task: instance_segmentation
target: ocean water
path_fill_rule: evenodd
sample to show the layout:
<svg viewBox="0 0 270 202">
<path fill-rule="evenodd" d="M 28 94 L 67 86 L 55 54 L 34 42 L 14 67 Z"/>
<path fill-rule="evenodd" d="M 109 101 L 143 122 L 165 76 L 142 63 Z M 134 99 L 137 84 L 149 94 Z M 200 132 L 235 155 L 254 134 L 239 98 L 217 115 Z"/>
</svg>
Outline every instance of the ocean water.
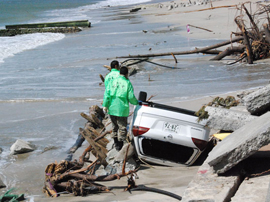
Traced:
<svg viewBox="0 0 270 202">
<path fill-rule="evenodd" d="M 80 127 L 84 127 L 86 121 L 80 116 L 80 112 L 87 112 L 90 106 L 96 104 L 100 106 L 103 98 L 104 86 L 100 84 L 99 74 L 105 75 L 109 72 L 102 65 L 108 65 L 115 57 L 140 54 L 171 52 L 192 49 L 196 47 L 202 47 L 220 42 L 220 40 L 198 40 L 180 35 L 179 30 L 186 28 L 179 19 L 179 25 L 146 22 L 139 12 L 130 14 L 129 10 L 134 4 L 149 3 L 155 3 L 159 1 L 135 0 L 109 0 L 105 1 L 81 0 L 0 0 L 0 28 L 10 24 L 63 21 L 88 19 L 92 23 L 92 27 L 75 34 L 58 34 L 52 33 L 23 35 L 12 37 L 0 37 L 0 147 L 4 150 L 0 155 L 0 176 L 9 188 L 16 187 L 18 191 L 35 198 L 44 197 L 42 190 L 45 168 L 48 164 L 65 158 L 67 149 L 71 147 L 77 137 Z M 178 61 L 177 65 L 171 57 L 155 58 L 154 62 L 168 66 L 168 68 L 149 63 L 142 63 L 140 71 L 130 78 L 136 95 L 141 91 L 145 91 L 150 95 L 155 95 L 154 100 L 165 104 L 171 100 L 186 100 L 204 96 L 261 86 L 269 83 L 269 77 L 268 64 L 262 62 L 251 65 L 238 64 L 229 66 L 221 62 L 211 62 L 205 59 L 209 57 L 199 54 L 176 57 Z M 36 145 L 37 151 L 23 155 L 13 156 L 9 154 L 9 148 L 18 139 L 23 139 Z M 43 152 L 46 147 L 57 147 L 57 149 Z M 126 59 L 119 58 L 120 63 Z M 27 189 L 23 188 L 27 184 Z"/>
</svg>

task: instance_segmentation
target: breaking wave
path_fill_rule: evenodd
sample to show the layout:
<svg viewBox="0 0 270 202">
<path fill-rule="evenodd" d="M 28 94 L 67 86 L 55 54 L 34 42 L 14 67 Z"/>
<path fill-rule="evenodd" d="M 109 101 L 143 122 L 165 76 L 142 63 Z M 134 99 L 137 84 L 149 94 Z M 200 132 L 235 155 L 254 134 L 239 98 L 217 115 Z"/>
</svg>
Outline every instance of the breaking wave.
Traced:
<svg viewBox="0 0 270 202">
<path fill-rule="evenodd" d="M 49 43 L 57 41 L 62 39 L 66 36 L 65 35 L 60 33 L 34 33 L 36 34 L 19 35 L 11 37 L 0 37 L 0 63 L 4 62 L 4 59 L 10 57 L 14 56 L 14 55 L 24 51 L 27 50 L 33 49 L 39 46 L 45 45 Z"/>
</svg>

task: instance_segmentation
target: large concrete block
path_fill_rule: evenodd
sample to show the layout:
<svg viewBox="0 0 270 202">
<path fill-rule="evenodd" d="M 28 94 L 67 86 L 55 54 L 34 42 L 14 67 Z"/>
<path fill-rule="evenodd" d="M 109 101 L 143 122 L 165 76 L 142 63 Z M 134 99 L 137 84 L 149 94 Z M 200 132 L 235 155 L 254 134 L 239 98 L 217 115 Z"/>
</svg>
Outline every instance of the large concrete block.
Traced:
<svg viewBox="0 0 270 202">
<path fill-rule="evenodd" d="M 213 166 L 214 170 L 218 173 L 223 173 L 230 169 L 240 162 L 248 157 L 258 151 L 261 147 L 270 143 L 270 112 L 265 114 L 252 121 L 235 131 L 227 137 L 222 141 L 216 145 L 210 153 L 206 161 L 211 166 Z"/>
<path fill-rule="evenodd" d="M 241 127 L 247 123 L 257 118 L 256 116 L 253 116 L 248 113 L 244 112 L 237 111 L 229 109 L 213 107 L 207 106 L 204 110 L 208 112 L 209 117 L 207 121 L 207 125 L 211 128 L 219 130 L 234 131 Z"/>
<path fill-rule="evenodd" d="M 182 200 L 184 202 L 197 202 L 201 201 L 206 202 L 225 202 L 229 201 L 232 196 L 234 195 L 238 188 L 241 181 L 239 175 L 229 176 L 219 176 L 213 172 L 213 168 L 206 163 L 204 163 L 199 169 L 196 175 L 193 179 L 189 184 L 184 193 Z"/>
<path fill-rule="evenodd" d="M 270 175 L 263 175 L 265 176 L 254 177 L 256 178 L 251 178 L 242 182 L 234 197 L 231 198 L 231 202 L 265 202 L 268 190 L 269 180 L 270 182 Z"/>
<path fill-rule="evenodd" d="M 270 85 L 268 85 L 255 91 L 247 95 L 242 98 L 242 102 L 243 102 L 247 109 L 251 114 L 262 114 L 270 110 Z"/>
</svg>

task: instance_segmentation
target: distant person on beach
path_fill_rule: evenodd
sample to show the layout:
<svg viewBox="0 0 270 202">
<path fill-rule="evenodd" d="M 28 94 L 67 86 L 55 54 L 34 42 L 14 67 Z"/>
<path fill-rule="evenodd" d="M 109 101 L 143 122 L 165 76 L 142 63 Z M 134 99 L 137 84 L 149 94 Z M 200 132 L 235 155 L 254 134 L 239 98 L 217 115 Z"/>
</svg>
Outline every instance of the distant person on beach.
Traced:
<svg viewBox="0 0 270 202">
<path fill-rule="evenodd" d="M 133 87 L 131 83 L 128 78 L 128 68 L 124 66 L 120 68 L 120 75 L 112 81 L 106 89 L 104 94 L 103 103 L 103 107 L 107 108 L 112 124 L 112 133 L 111 135 L 114 140 L 114 145 L 117 151 L 120 151 L 122 147 L 127 141 L 127 121 L 129 114 L 129 103 L 136 105 L 138 104 L 138 101 L 134 94 Z"/>
</svg>

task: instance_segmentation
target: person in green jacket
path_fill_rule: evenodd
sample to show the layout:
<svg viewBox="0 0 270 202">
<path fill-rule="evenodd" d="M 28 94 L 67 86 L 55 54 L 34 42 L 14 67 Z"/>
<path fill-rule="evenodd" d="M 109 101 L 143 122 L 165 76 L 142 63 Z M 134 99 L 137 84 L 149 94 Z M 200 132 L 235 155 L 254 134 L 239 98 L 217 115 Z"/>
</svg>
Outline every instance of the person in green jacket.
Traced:
<svg viewBox="0 0 270 202">
<path fill-rule="evenodd" d="M 120 69 L 119 62 L 117 60 L 113 60 L 110 65 L 111 69 L 110 73 L 106 75 L 104 82 L 105 88 L 106 89 L 110 82 L 115 78 L 119 76 L 119 67 Z"/>
<path fill-rule="evenodd" d="M 105 91 L 103 101 L 103 107 L 107 108 L 112 124 L 112 133 L 111 135 L 114 140 L 116 150 L 120 151 L 124 143 L 127 143 L 126 137 L 127 135 L 127 121 L 129 114 L 129 103 L 136 105 L 138 104 L 138 101 L 134 94 L 133 86 L 132 85 L 128 78 L 128 68 L 124 66 L 120 68 L 120 75 L 112 81 Z"/>
</svg>

